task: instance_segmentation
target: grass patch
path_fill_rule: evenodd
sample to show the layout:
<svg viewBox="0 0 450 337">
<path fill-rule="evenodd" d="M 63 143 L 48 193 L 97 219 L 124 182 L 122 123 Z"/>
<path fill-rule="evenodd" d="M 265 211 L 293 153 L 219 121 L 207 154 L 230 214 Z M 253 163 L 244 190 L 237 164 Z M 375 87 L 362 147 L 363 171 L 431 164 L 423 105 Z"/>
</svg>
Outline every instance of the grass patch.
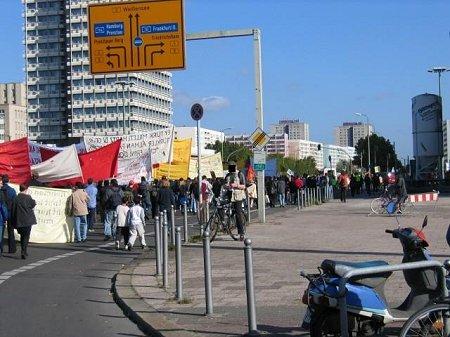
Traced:
<svg viewBox="0 0 450 337">
<path fill-rule="evenodd" d="M 202 236 L 200 235 L 195 235 L 189 238 L 189 243 L 197 243 L 202 241 Z"/>
</svg>

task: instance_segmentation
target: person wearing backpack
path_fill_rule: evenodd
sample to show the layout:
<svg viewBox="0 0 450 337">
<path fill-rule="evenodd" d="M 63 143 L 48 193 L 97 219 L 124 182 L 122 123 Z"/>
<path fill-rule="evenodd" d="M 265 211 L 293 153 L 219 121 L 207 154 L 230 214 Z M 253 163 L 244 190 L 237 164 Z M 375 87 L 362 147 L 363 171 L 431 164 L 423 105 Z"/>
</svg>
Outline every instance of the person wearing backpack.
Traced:
<svg viewBox="0 0 450 337">
<path fill-rule="evenodd" d="M 124 194 L 120 187 L 119 187 L 118 183 L 116 179 L 112 179 L 110 187 L 106 189 L 105 194 L 105 198 L 104 202 L 105 206 L 105 211 L 104 234 L 105 236 L 104 241 L 107 241 L 111 239 L 111 237 L 115 238 L 116 230 L 115 221 L 116 215 L 117 217 L 116 210 L 117 206 L 121 205 Z"/>
<path fill-rule="evenodd" d="M 8 214 L 6 227 L 8 235 L 8 253 L 12 254 L 16 253 L 16 244 L 14 232 L 14 228 L 11 223 L 11 216 L 12 206 L 15 199 L 17 195 L 16 191 L 10 186 L 8 185 L 9 181 L 9 175 L 2 175 L 2 182 L 3 186 L 1 187 L 2 197 L 7 209 L 7 214 Z"/>
<path fill-rule="evenodd" d="M 225 178 L 225 184 L 231 191 L 231 202 L 235 212 L 236 221 L 236 225 L 240 236 L 240 241 L 243 241 L 245 237 L 245 219 L 242 207 L 243 201 L 246 197 L 245 188 L 246 190 L 246 183 L 244 174 L 240 171 L 237 170 L 236 164 L 233 160 L 228 163 L 228 173 Z"/>
</svg>

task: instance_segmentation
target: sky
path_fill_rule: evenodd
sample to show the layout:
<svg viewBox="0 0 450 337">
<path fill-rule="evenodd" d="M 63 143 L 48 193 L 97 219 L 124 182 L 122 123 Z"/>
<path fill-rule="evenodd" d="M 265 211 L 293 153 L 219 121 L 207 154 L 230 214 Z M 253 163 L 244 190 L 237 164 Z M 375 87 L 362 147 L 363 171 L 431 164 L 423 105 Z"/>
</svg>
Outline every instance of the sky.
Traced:
<svg viewBox="0 0 450 337">
<path fill-rule="evenodd" d="M 354 112 L 367 114 L 377 133 L 393 141 L 401 158 L 412 155 L 411 98 L 422 93 L 437 93 L 438 87 L 437 75 L 427 73 L 427 69 L 434 66 L 450 66 L 450 0 L 380 0 L 376 1 L 330 0 L 185 0 L 185 24 L 187 33 L 253 28 L 260 28 L 262 35 L 262 61 L 264 128 L 267 132 L 272 124 L 281 119 L 299 119 L 310 124 L 310 140 L 334 143 L 334 128 L 346 121 L 362 121 Z M 174 121 L 176 125 L 194 126 L 188 111 L 193 102 L 200 102 L 206 107 L 201 126 L 219 130 L 231 127 L 227 134 L 251 133 L 256 127 L 253 44 L 251 37 L 234 38 L 186 42 L 186 70 L 173 71 Z M 22 17 L 21 0 L 0 0 L 0 82 L 21 81 L 24 77 Z M 450 113 L 445 104 L 450 97 L 450 72 L 442 77 L 442 93 L 444 104 L 444 118 L 450 118 Z"/>
</svg>

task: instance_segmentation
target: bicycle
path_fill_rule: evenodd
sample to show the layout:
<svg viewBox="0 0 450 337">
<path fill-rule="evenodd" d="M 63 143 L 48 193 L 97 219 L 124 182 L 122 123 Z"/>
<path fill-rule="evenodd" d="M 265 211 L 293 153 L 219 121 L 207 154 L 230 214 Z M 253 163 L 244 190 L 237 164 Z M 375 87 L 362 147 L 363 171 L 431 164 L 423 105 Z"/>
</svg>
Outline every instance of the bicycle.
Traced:
<svg viewBox="0 0 450 337">
<path fill-rule="evenodd" d="M 206 228 L 210 229 L 210 242 L 214 241 L 219 231 L 228 234 L 233 240 L 237 241 L 241 238 L 236 225 L 236 213 L 231 202 L 228 198 L 224 197 L 219 197 L 214 199 L 215 208 L 212 214 L 208 220 Z M 247 215 L 243 211 L 244 223 L 244 228 L 247 226 L 248 220 Z"/>
<path fill-rule="evenodd" d="M 386 190 L 380 197 L 373 199 L 370 206 L 371 210 L 374 214 L 392 214 L 396 213 L 405 214 L 412 212 L 414 207 L 408 196 L 405 200 L 399 202 L 398 198 L 390 196 Z"/>
</svg>

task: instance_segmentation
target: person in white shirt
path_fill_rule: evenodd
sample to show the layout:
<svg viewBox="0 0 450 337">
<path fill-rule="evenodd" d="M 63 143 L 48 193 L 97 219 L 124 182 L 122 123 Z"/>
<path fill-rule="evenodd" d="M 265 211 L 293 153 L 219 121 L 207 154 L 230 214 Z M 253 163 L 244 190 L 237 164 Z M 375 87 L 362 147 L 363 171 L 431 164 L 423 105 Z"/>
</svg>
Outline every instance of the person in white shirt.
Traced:
<svg viewBox="0 0 450 337">
<path fill-rule="evenodd" d="M 117 230 L 116 235 L 116 239 L 115 246 L 117 251 L 120 247 L 120 243 L 122 235 L 123 236 L 124 242 L 124 246 L 128 245 L 129 237 L 129 230 L 127 218 L 128 216 L 129 208 L 127 205 L 128 197 L 122 197 L 122 204 L 117 206 L 116 211 L 117 216 L 116 219 L 116 226 Z"/>
<path fill-rule="evenodd" d="M 125 249 L 131 250 L 136 240 L 137 236 L 139 236 L 143 250 L 146 246 L 145 237 L 145 228 L 144 230 L 145 222 L 145 213 L 144 208 L 140 205 L 141 201 L 141 197 L 137 195 L 134 199 L 134 205 L 129 209 L 128 214 L 128 221 L 129 225 L 130 237 L 128 243 L 125 247 Z"/>
</svg>

